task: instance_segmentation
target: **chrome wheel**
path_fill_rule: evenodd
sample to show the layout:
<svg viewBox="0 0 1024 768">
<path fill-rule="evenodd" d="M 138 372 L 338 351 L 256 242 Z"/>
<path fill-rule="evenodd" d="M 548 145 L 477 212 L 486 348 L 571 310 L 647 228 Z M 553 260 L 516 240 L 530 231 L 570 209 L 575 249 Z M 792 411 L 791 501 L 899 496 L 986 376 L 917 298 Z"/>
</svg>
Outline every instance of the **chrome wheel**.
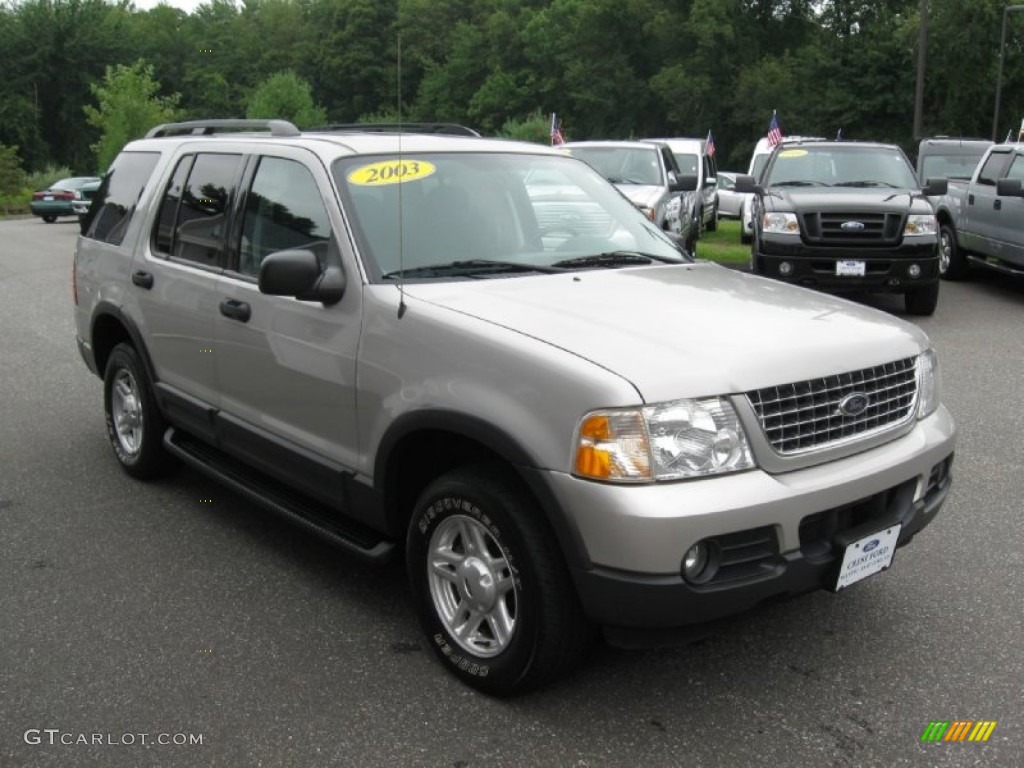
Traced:
<svg viewBox="0 0 1024 768">
<path fill-rule="evenodd" d="M 947 228 L 943 227 L 940 232 L 939 255 L 939 271 L 940 275 L 945 275 L 949 269 L 952 260 L 954 245 L 952 241 L 953 234 Z"/>
<path fill-rule="evenodd" d="M 123 451 L 129 455 L 136 455 L 141 448 L 143 437 L 143 420 L 139 388 L 132 374 L 127 369 L 121 369 L 116 373 L 111 391 L 111 412 L 117 438 Z"/>
<path fill-rule="evenodd" d="M 490 658 L 499 654 L 509 646 L 517 625 L 517 592 L 508 558 L 503 548 L 481 522 L 464 515 L 455 515 L 442 521 L 430 537 L 427 561 L 429 588 L 437 614 L 453 639 L 462 649 L 478 657 Z"/>
</svg>

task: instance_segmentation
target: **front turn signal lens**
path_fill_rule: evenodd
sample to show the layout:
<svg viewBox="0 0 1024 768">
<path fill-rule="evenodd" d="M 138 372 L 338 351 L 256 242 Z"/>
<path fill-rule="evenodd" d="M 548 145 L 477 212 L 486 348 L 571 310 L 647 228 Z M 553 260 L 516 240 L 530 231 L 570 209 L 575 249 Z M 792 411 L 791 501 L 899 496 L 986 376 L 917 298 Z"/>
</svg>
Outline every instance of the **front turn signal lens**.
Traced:
<svg viewBox="0 0 1024 768">
<path fill-rule="evenodd" d="M 652 479 L 648 436 L 643 416 L 639 410 L 623 410 L 619 411 L 601 411 L 588 414 L 581 422 L 578 433 L 574 466 L 577 475 L 595 480 L 646 481 Z"/>
</svg>

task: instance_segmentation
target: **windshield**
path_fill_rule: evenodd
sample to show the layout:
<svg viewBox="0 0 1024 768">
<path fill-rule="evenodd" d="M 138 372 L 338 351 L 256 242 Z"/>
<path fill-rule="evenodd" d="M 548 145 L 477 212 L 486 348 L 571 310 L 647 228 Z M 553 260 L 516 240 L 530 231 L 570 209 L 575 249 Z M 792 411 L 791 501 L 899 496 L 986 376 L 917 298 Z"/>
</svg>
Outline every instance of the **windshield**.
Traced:
<svg viewBox="0 0 1024 768">
<path fill-rule="evenodd" d="M 699 175 L 700 171 L 700 159 L 697 154 L 685 153 L 673 153 L 678 165 L 681 174 L 686 175 Z"/>
<path fill-rule="evenodd" d="M 835 145 L 794 147 L 778 151 L 766 171 L 763 183 L 767 186 L 879 187 L 884 188 L 911 189 L 918 186 L 913 169 L 901 151 L 894 147 L 843 145 Z"/>
<path fill-rule="evenodd" d="M 588 147 L 572 146 L 565 149 L 572 155 L 586 162 L 606 178 L 616 184 L 625 184 L 659 186 L 663 184 L 657 149 L 653 147 Z"/>
<path fill-rule="evenodd" d="M 954 179 L 970 179 L 974 172 L 985 150 L 983 149 L 976 154 L 972 155 L 959 154 L 955 155 L 930 155 L 923 160 L 922 175 L 922 180 L 943 178 Z"/>
<path fill-rule="evenodd" d="M 395 155 L 343 158 L 334 163 L 333 172 L 368 273 L 375 282 L 401 278 L 421 280 L 514 277 L 539 272 L 688 260 L 681 249 L 603 178 L 584 163 L 567 156 L 513 153 L 415 153 L 399 158 Z"/>
</svg>

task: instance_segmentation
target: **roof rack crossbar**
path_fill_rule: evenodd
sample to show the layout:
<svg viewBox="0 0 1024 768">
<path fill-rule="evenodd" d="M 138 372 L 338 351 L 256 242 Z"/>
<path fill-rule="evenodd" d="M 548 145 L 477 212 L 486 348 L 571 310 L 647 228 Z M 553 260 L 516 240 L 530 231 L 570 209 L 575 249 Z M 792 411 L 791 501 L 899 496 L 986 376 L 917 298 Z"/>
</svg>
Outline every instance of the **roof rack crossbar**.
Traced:
<svg viewBox="0 0 1024 768">
<path fill-rule="evenodd" d="M 387 132 L 400 133 L 442 134 L 479 137 L 479 133 L 471 128 L 454 123 L 432 122 L 414 123 L 336 123 L 307 129 L 312 132 L 365 132 L 380 133 Z"/>
<path fill-rule="evenodd" d="M 205 136 L 230 131 L 269 131 L 272 136 L 297 136 L 302 134 L 298 128 L 289 121 L 277 119 L 208 119 L 202 120 L 162 124 L 153 128 L 146 134 L 145 138 L 155 138 L 176 135 L 201 135 Z"/>
</svg>

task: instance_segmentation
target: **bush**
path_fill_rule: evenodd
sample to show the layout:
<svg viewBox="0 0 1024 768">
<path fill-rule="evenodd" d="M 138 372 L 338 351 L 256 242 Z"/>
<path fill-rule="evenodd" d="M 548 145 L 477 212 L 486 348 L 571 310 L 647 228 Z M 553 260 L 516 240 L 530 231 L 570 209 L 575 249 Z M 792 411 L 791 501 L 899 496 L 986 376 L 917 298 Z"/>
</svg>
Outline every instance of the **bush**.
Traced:
<svg viewBox="0 0 1024 768">
<path fill-rule="evenodd" d="M 68 166 L 60 166 L 48 165 L 44 169 L 28 174 L 25 181 L 25 185 L 29 188 L 30 192 L 45 189 L 58 180 L 64 178 L 76 176 L 75 174 Z"/>
<path fill-rule="evenodd" d="M 499 137 L 523 141 L 545 144 L 550 144 L 550 118 L 543 115 L 538 111 L 523 119 L 510 118 L 506 121 L 498 133 Z"/>
</svg>

